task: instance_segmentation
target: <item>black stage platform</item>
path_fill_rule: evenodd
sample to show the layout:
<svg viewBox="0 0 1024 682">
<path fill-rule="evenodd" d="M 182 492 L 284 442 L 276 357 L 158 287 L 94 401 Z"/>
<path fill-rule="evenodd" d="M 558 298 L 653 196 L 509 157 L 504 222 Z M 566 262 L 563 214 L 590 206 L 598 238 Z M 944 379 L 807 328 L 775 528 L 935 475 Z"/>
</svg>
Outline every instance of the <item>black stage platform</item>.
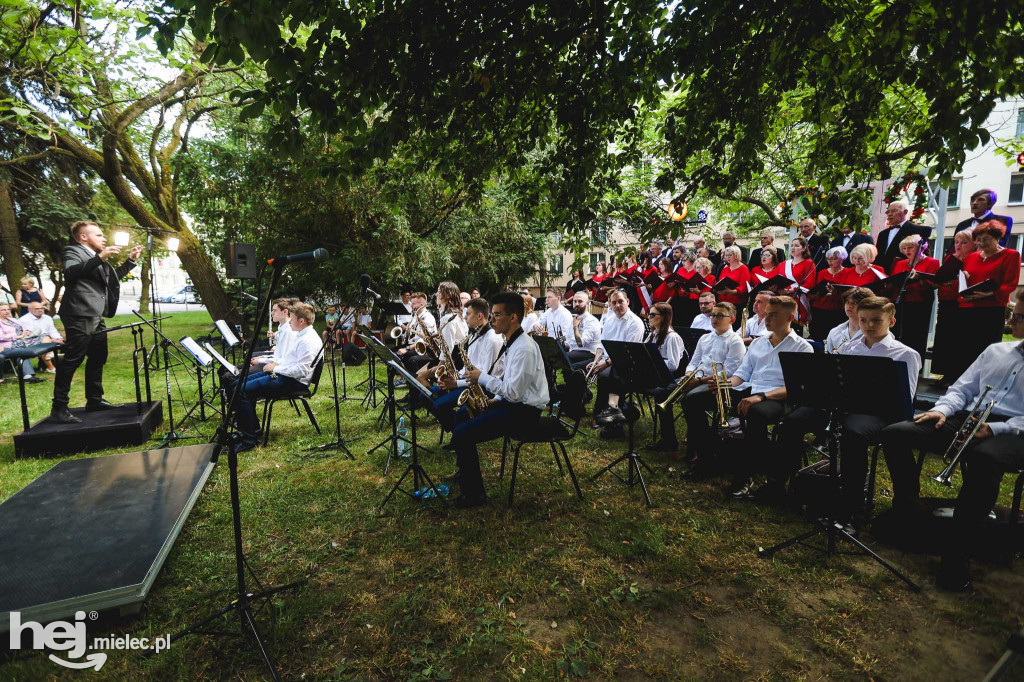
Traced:
<svg viewBox="0 0 1024 682">
<path fill-rule="evenodd" d="M 128 445 L 141 445 L 147 441 L 155 429 L 163 420 L 162 401 L 156 400 L 149 403 L 131 403 L 96 412 L 86 412 L 84 407 L 71 409 L 71 413 L 83 420 L 81 424 L 63 424 L 50 422 L 45 418 L 37 422 L 25 431 L 14 436 L 15 456 L 50 456 L 97 450 Z"/>
<path fill-rule="evenodd" d="M 99 611 L 120 607 L 125 613 L 137 608 L 145 598 L 215 464 L 209 461 L 215 446 L 205 444 L 60 462 L 0 506 L 0 632 L 8 631 L 11 610 L 21 611 L 23 621 L 30 619 L 43 623 L 62 618 L 72 619 L 76 610 Z"/>
</svg>

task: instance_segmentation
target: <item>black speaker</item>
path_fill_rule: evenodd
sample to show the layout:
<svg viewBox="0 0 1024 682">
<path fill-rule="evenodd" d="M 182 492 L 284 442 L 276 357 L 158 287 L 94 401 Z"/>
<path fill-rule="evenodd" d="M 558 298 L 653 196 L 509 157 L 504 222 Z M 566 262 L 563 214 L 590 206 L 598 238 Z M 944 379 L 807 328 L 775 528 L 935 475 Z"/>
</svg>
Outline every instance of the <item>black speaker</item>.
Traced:
<svg viewBox="0 0 1024 682">
<path fill-rule="evenodd" d="M 256 259 L 254 246 L 250 244 L 227 242 L 224 249 L 224 259 L 227 279 L 255 279 L 257 275 Z"/>
<path fill-rule="evenodd" d="M 343 361 L 348 365 L 357 366 L 366 360 L 366 353 L 354 344 L 348 344 L 343 352 Z"/>
</svg>

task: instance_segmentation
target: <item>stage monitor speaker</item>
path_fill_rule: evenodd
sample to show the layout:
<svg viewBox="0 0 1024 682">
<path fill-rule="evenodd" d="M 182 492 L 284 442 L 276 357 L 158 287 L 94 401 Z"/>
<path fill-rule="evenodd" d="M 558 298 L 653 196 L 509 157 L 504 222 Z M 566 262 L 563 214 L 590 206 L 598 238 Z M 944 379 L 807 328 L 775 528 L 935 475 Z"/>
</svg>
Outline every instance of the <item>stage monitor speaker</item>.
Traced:
<svg viewBox="0 0 1024 682">
<path fill-rule="evenodd" d="M 249 244 L 229 242 L 225 244 L 224 257 L 226 276 L 230 279 L 255 279 L 257 275 L 257 266 L 254 246 Z"/>
<path fill-rule="evenodd" d="M 362 364 L 366 358 L 366 352 L 353 344 L 348 344 L 342 353 L 345 364 L 355 366 Z"/>
</svg>

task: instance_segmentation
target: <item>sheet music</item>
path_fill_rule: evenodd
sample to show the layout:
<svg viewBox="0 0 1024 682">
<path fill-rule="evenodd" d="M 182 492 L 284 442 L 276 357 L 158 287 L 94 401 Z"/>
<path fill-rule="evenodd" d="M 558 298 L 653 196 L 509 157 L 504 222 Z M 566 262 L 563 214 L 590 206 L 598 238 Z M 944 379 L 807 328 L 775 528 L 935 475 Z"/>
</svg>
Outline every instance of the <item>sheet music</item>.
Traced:
<svg viewBox="0 0 1024 682">
<path fill-rule="evenodd" d="M 205 346 L 214 359 L 216 359 L 220 365 L 234 376 L 238 376 L 239 370 L 230 362 L 225 358 L 208 342 L 206 342 Z"/>
<path fill-rule="evenodd" d="M 233 347 L 239 344 L 240 342 L 238 338 L 225 320 L 216 320 L 215 325 L 228 345 L 228 347 Z"/>
<path fill-rule="evenodd" d="M 213 359 L 191 336 L 182 337 L 179 342 L 186 351 L 203 367 L 208 367 Z"/>
</svg>

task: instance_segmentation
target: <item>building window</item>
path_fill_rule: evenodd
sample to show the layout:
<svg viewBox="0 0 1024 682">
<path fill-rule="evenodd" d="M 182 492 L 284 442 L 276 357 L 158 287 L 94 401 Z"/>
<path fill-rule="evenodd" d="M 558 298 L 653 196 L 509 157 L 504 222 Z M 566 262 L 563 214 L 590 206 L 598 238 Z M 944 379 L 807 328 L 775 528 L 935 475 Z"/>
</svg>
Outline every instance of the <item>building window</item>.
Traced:
<svg viewBox="0 0 1024 682">
<path fill-rule="evenodd" d="M 597 270 L 597 264 L 601 262 L 605 258 L 601 258 L 602 254 L 598 253 L 591 253 L 590 256 L 590 274 L 593 275 Z"/>
<path fill-rule="evenodd" d="M 1017 114 L 1016 135 L 1018 137 L 1024 137 L 1024 108 L 1018 110 Z"/>
<path fill-rule="evenodd" d="M 607 244 L 608 240 L 608 224 L 603 222 L 590 229 L 590 240 L 591 246 L 598 246 Z"/>
<path fill-rule="evenodd" d="M 563 274 L 563 255 L 555 255 L 550 257 L 548 272 L 550 276 L 559 276 Z"/>
<path fill-rule="evenodd" d="M 953 178 L 947 188 L 947 192 L 946 207 L 956 209 L 960 207 L 960 196 L 962 184 L 961 178 Z M 933 195 L 939 191 L 940 185 L 936 182 L 930 182 L 929 187 Z"/>
<path fill-rule="evenodd" d="M 1017 204 L 1024 203 L 1024 174 L 1018 173 L 1011 175 L 1011 179 L 1008 200 L 1008 204 Z"/>
</svg>

